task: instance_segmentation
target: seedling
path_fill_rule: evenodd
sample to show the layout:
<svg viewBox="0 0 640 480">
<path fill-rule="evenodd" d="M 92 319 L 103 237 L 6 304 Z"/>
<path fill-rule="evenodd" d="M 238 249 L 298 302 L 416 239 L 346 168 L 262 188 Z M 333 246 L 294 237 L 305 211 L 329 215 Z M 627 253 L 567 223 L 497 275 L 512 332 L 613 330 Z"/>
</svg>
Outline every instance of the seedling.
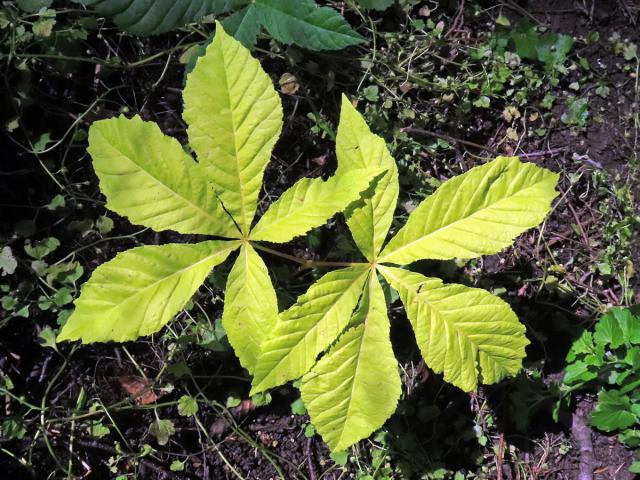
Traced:
<svg viewBox="0 0 640 480">
<path fill-rule="evenodd" d="M 388 282 L 400 295 L 426 363 L 447 381 L 469 392 L 481 382 L 494 383 L 519 371 L 527 342 L 524 327 L 506 302 L 484 290 L 449 283 L 398 267 L 423 259 L 473 258 L 498 252 L 510 245 L 516 236 L 543 221 L 556 194 L 557 175 L 516 158 L 500 157 L 446 182 L 414 209 L 405 224 L 385 246 L 399 195 L 398 171 L 383 139 L 373 134 L 352 104 L 344 96 L 336 141 L 338 169 L 330 179 L 303 178 L 272 204 L 254 226 L 254 220 L 263 174 L 282 126 L 282 109 L 273 85 L 256 60 L 218 25 L 215 39 L 187 79 L 183 100 L 190 144 L 199 159 L 196 164 L 175 139 L 164 136 L 155 124 L 123 116 L 93 123 L 89 133 L 89 151 L 110 209 L 150 228 L 223 238 L 196 243 L 138 247 L 122 253 L 97 269 L 83 288 L 75 310 L 57 340 L 124 341 L 157 332 L 181 310 L 213 268 L 235 251 L 240 250 L 228 277 L 222 323 L 242 365 L 253 375 L 252 396 L 299 378 L 301 395 L 315 429 L 334 451 L 342 450 L 377 430 L 394 411 L 401 392 L 401 383 L 389 336 L 390 325 L 381 282 Z M 344 212 L 352 237 L 366 261 L 358 262 L 318 262 L 323 266 L 341 266 L 323 276 L 290 308 L 280 314 L 267 268 L 257 250 L 283 255 L 260 242 L 284 243 L 324 223 L 338 212 Z"/>
</svg>

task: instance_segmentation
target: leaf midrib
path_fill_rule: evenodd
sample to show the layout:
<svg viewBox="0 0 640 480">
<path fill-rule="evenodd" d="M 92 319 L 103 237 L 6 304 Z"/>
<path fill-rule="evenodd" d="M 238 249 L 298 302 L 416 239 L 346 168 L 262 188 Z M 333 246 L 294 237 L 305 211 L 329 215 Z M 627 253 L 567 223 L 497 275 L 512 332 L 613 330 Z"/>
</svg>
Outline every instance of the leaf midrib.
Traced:
<svg viewBox="0 0 640 480">
<path fill-rule="evenodd" d="M 541 183 L 545 182 L 546 178 L 543 177 L 541 180 L 529 186 L 508 197 L 504 197 L 497 201 L 485 207 L 475 211 L 472 214 L 445 225 L 433 231 L 399 247 L 383 256 L 380 260 L 382 263 L 387 258 L 393 255 L 396 255 L 400 252 L 405 250 L 415 244 L 423 241 L 461 222 L 471 219 L 478 214 L 487 210 L 494 208 L 501 203 L 509 200 L 526 192 L 531 189 L 533 189 Z"/>
<path fill-rule="evenodd" d="M 337 444 L 340 445 L 347 430 L 346 426 L 348 421 L 353 403 L 352 399 L 353 399 L 359 371 L 361 364 L 360 358 L 365 339 L 367 325 L 366 323 L 371 314 L 372 306 L 374 272 L 372 272 L 368 282 L 369 296 L 369 304 L 367 308 L 367 314 L 363 320 L 363 329 L 360 342 L 357 353 L 356 365 L 351 386 L 348 404 L 345 415 L 345 420 Z"/>
<path fill-rule="evenodd" d="M 138 290 L 132 295 L 129 296 L 123 301 L 114 305 L 111 310 L 116 310 L 127 304 L 132 300 L 137 298 L 159 284 L 175 276 L 196 268 L 203 263 L 205 263 L 214 257 L 226 253 L 228 254 L 239 246 L 239 242 L 229 242 L 232 244 L 221 250 L 217 251 L 198 261 L 173 272 L 172 273 L 157 280 L 152 283 L 145 286 Z"/>
<path fill-rule="evenodd" d="M 126 152 L 114 145 L 111 146 L 125 158 L 125 159 L 138 168 L 138 170 L 142 172 L 150 178 L 154 180 L 161 186 L 196 209 L 198 211 L 213 224 L 215 225 L 220 222 L 220 218 L 217 218 L 200 206 L 189 199 L 180 192 L 172 188 L 159 178 L 152 174 L 141 165 L 128 156 Z M 190 174 L 191 166 L 187 164 L 186 167 L 188 176 Z M 215 196 L 213 199 L 214 206 L 218 201 L 217 205 L 221 205 Z M 109 143 L 108 139 L 102 134 L 101 134 L 105 142 Z M 228 214 L 222 209 L 224 215 L 228 217 Z M 185 162 L 184 156 L 180 161 Z M 205 186 L 205 196 L 207 193 L 205 184 Z"/>
<path fill-rule="evenodd" d="M 225 56 L 225 50 L 221 44 L 220 50 L 220 54 L 222 58 L 223 70 L 224 90 L 229 107 L 230 115 L 230 119 L 233 137 L 234 161 L 234 165 L 236 170 L 239 190 L 239 195 L 240 209 L 242 220 L 241 234 L 245 235 L 249 227 L 250 220 L 247 222 L 247 211 L 245 203 L 245 195 L 239 162 L 239 154 L 237 142 L 237 127 L 235 121 L 235 109 L 231 107 L 233 105 L 229 83 L 227 64 Z M 250 60 L 245 59 L 245 65 Z"/>
<path fill-rule="evenodd" d="M 297 341 L 293 347 L 288 349 L 290 352 L 297 347 L 306 339 L 310 332 L 317 329 L 319 323 L 323 321 L 336 307 L 345 296 L 351 291 L 351 287 L 364 275 L 368 273 L 368 269 L 364 270 L 358 275 L 354 277 L 352 282 L 347 289 L 343 290 L 338 298 L 322 316 L 322 318 L 316 322 L 314 326 L 310 329 L 301 337 L 300 341 Z M 289 352 L 282 357 L 278 361 L 269 371 L 264 377 L 258 386 L 258 387 L 286 360 L 289 356 Z"/>
</svg>

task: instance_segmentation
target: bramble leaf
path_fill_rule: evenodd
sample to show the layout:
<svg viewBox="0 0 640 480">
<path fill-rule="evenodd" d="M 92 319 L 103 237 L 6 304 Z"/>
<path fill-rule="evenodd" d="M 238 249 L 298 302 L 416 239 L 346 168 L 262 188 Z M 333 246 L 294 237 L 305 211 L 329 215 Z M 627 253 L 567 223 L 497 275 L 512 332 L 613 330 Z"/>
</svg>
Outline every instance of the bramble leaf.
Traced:
<svg viewBox="0 0 640 480">
<path fill-rule="evenodd" d="M 99 266 L 82 288 L 80 297 L 75 301 L 75 310 L 57 337 L 57 342 L 82 339 L 83 343 L 113 341 L 124 342 L 158 331 L 182 309 L 205 279 L 213 267 L 223 262 L 230 253 L 241 244 L 237 241 L 208 241 L 196 244 L 173 244 L 137 247 L 120 253 L 112 260 Z"/>
<path fill-rule="evenodd" d="M 380 428 L 395 410 L 401 391 L 401 382 L 389 335 L 390 328 L 384 294 L 375 273 L 369 277 L 360 306 L 351 323 L 356 325 L 344 333 L 335 344 L 302 379 L 301 395 L 314 426 L 333 451 L 343 450 Z"/>
<path fill-rule="evenodd" d="M 507 303 L 484 290 L 457 284 L 444 284 L 439 278 L 428 278 L 420 274 L 396 268 L 380 266 L 379 271 L 399 294 L 415 332 L 416 340 L 427 365 L 437 373 L 444 373 L 444 380 L 466 391 L 476 390 L 480 376 L 483 383 L 488 384 L 496 383 L 506 377 L 516 375 L 521 368 L 522 360 L 525 356 L 525 347 L 529 342 L 525 335 L 525 329 Z"/>
<path fill-rule="evenodd" d="M 73 1 L 94 9 L 101 15 L 112 17 L 118 28 L 131 33 L 145 35 L 153 35 L 162 33 L 190 22 L 196 21 L 209 14 L 220 14 L 247 4 L 250 0 L 75 0 Z"/>
<path fill-rule="evenodd" d="M 385 247 L 378 261 L 387 263 L 406 264 L 422 259 L 474 258 L 483 255 L 496 253 L 510 245 L 515 237 L 526 230 L 539 224 L 550 210 L 551 201 L 557 196 L 556 185 L 559 175 L 530 163 L 521 163 L 517 157 L 498 157 L 493 161 L 447 181 L 413 211 L 406 224 Z"/>
<path fill-rule="evenodd" d="M 344 18 L 334 9 L 327 7 L 318 7 L 313 0 L 299 0 L 295 2 L 288 0 L 253 0 L 254 5 L 261 23 L 275 40 L 287 44 L 294 44 L 310 50 L 336 50 L 365 42 L 364 38 L 352 30 Z"/>
<path fill-rule="evenodd" d="M 362 117 L 347 98 L 343 95 L 340 121 L 336 141 L 336 149 L 338 160 L 337 176 L 353 169 L 366 169 L 386 172 L 377 182 L 373 194 L 365 197 L 364 205 L 358 205 L 346 212 L 347 222 L 356 243 L 367 259 L 371 261 L 378 255 L 386 237 L 392 221 L 397 201 L 399 188 L 397 167 L 386 146 L 384 139 L 372 133 Z"/>
<path fill-rule="evenodd" d="M 226 18 L 223 23 L 224 29 L 244 46 L 249 49 L 253 49 L 255 45 L 257 37 L 260 32 L 261 28 L 260 18 L 254 2 L 250 4 Z"/>
<path fill-rule="evenodd" d="M 137 115 L 131 119 L 122 116 L 94 122 L 89 130 L 89 152 L 92 158 L 94 168 L 100 181 L 100 188 L 107 198 L 107 207 L 118 214 L 128 217 L 132 223 L 145 225 L 157 231 L 170 230 L 188 234 L 205 234 L 232 237 L 238 237 L 239 233 L 231 219 L 222 208 L 211 187 L 205 179 L 201 168 L 182 148 L 177 140 L 164 135 L 154 122 L 145 122 Z"/>
<path fill-rule="evenodd" d="M 328 273 L 310 287 L 306 293 L 300 296 L 294 305 L 282 313 L 271 337 L 262 344 L 259 358 L 255 368 L 251 394 L 255 394 L 298 378 L 305 374 L 314 364 L 318 355 L 334 342 L 347 325 L 358 300 L 369 271 L 366 266 L 345 268 Z"/>
<path fill-rule="evenodd" d="M 320 178 L 303 178 L 282 194 L 280 198 L 271 205 L 251 232 L 250 239 L 255 240 L 284 243 L 317 227 L 322 225 L 337 213 L 345 210 L 347 206 L 359 198 L 361 192 L 367 188 L 373 176 L 368 170 L 360 169 L 341 174 L 337 174 L 325 181 Z"/>
<path fill-rule="evenodd" d="M 243 234 L 247 235 L 255 213 L 265 167 L 270 160 L 271 152 L 281 132 L 283 114 L 280 100 L 269 77 L 263 70 L 259 63 L 238 41 L 227 35 L 221 25 L 217 24 L 214 42 L 207 48 L 205 56 L 199 58 L 194 69 L 188 76 L 183 95 L 185 106 L 183 116 L 189 125 L 188 132 L 190 142 L 224 206 L 239 226 Z"/>
<path fill-rule="evenodd" d="M 227 279 L 222 323 L 231 344 L 243 367 L 251 373 L 254 369 L 255 363 L 260 352 L 260 345 L 269 335 L 277 322 L 278 310 L 277 300 L 267 268 L 261 258 L 250 244 L 244 243 Z"/>
</svg>

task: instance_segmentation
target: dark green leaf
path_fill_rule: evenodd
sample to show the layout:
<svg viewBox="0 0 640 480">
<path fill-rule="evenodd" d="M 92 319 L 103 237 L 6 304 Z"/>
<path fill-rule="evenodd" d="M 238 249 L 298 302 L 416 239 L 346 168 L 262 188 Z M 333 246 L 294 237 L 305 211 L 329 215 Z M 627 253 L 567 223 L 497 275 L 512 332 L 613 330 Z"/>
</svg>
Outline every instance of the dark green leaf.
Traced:
<svg viewBox="0 0 640 480">
<path fill-rule="evenodd" d="M 249 0 L 74 0 L 75 2 L 92 8 L 102 15 L 112 18 L 118 27 L 130 33 L 145 35 L 153 35 L 165 32 L 190 22 L 196 21 L 208 14 L 219 14 L 231 11 L 247 4 Z"/>
<path fill-rule="evenodd" d="M 48 8 L 53 2 L 53 0 L 17 0 L 18 7 L 27 12 L 36 12 L 43 8 Z"/>
<path fill-rule="evenodd" d="M 252 49 L 255 45 L 257 36 L 261 28 L 260 17 L 254 4 L 250 4 L 227 18 L 223 23 L 225 30 L 243 45 L 247 48 Z"/>
<path fill-rule="evenodd" d="M 396 0 L 358 0 L 358 4 L 364 8 L 367 9 L 379 10 L 381 11 L 386 9 L 393 4 Z"/>
<path fill-rule="evenodd" d="M 608 432 L 629 427 L 636 423 L 637 419 L 636 415 L 631 410 L 632 406 L 629 397 L 616 390 L 605 391 L 601 390 L 598 396 L 598 404 L 592 413 L 591 424 L 601 430 Z"/>
<path fill-rule="evenodd" d="M 327 7 L 318 7 L 313 0 L 299 0 L 295 2 L 288 0 L 255 0 L 254 4 L 258 12 L 260 21 L 275 40 L 287 44 L 295 44 L 310 50 L 337 50 L 364 42 L 364 38 L 352 30 L 344 18 L 336 11 Z"/>
</svg>

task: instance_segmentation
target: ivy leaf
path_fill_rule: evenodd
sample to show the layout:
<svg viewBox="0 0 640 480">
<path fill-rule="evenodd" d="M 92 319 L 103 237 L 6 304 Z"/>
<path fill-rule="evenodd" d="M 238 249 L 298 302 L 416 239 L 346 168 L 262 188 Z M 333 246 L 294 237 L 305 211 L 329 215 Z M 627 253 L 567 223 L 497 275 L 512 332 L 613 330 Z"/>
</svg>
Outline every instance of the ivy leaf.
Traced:
<svg viewBox="0 0 640 480">
<path fill-rule="evenodd" d="M 120 253 L 112 260 L 99 266 L 82 288 L 80 297 L 75 301 L 75 310 L 58 335 L 57 342 L 82 339 L 83 343 L 113 341 L 128 341 L 158 331 L 181 310 L 202 283 L 213 267 L 223 262 L 229 254 L 239 246 L 239 242 L 209 241 L 192 245 L 186 244 L 170 244 L 159 246 L 142 246 Z"/>
<path fill-rule="evenodd" d="M 364 42 L 364 38 L 352 30 L 344 18 L 336 11 L 328 7 L 318 7 L 313 0 L 299 0 L 295 2 L 288 0 L 253 0 L 262 24 L 275 40 L 287 44 L 294 44 L 310 50 L 337 50 Z"/>
<path fill-rule="evenodd" d="M 152 423 L 149 428 L 149 433 L 156 438 L 158 445 L 163 446 L 167 444 L 170 438 L 175 432 L 175 428 L 173 422 L 170 420 L 162 419 L 158 419 Z"/>
<path fill-rule="evenodd" d="M 184 395 L 179 398 L 178 404 L 178 413 L 182 416 L 186 417 L 195 415 L 199 409 L 198 403 L 196 399 L 188 395 Z"/>
<path fill-rule="evenodd" d="M 201 167 L 186 154 L 177 140 L 164 135 L 154 122 L 144 122 L 138 115 L 130 119 L 122 116 L 94 122 L 89 130 L 89 152 L 109 209 L 129 218 L 131 222 L 147 226 L 157 231 L 174 230 L 180 233 L 203 234 L 237 237 L 238 232 L 229 216 L 225 213 L 210 186 L 205 179 Z"/>
<path fill-rule="evenodd" d="M 266 267 L 261 258 L 250 244 L 244 243 L 227 279 L 222 325 L 227 333 L 228 339 L 241 363 L 249 372 L 253 372 L 256 361 L 260 351 L 260 345 L 271 333 L 277 321 L 278 315 L 277 299 Z"/>
<path fill-rule="evenodd" d="M 444 284 L 439 278 L 427 278 L 420 274 L 392 267 L 379 267 L 379 271 L 399 294 L 415 333 L 417 343 L 428 366 L 437 373 L 444 373 L 444 380 L 466 391 L 476 390 L 480 376 L 484 384 L 496 383 L 508 376 L 515 376 L 521 368 L 522 360 L 525 356 L 525 347 L 529 342 L 525 335 L 525 329 L 507 303 L 484 290 L 457 284 Z"/>
<path fill-rule="evenodd" d="M 474 258 L 483 255 L 496 253 L 510 245 L 516 236 L 541 222 L 550 210 L 551 201 L 557 196 L 556 186 L 559 175 L 529 163 L 521 163 L 517 157 L 498 157 L 494 161 L 471 170 L 444 183 L 412 212 L 406 224 L 383 250 L 379 262 L 406 264 L 422 259 Z"/>
<path fill-rule="evenodd" d="M 338 170 L 336 175 L 355 169 L 383 170 L 385 174 L 376 183 L 373 193 L 364 199 L 364 205 L 357 205 L 346 212 L 348 226 L 357 245 L 368 260 L 373 260 L 379 253 L 390 227 L 397 201 L 399 188 L 397 167 L 387 148 L 384 140 L 371 132 L 365 121 L 347 98 L 343 95 L 340 121 L 336 141 L 336 149 L 338 160 Z"/>
<path fill-rule="evenodd" d="M 228 35 L 218 22 L 214 41 L 207 48 L 205 56 L 199 58 L 194 69 L 188 76 L 183 94 L 184 102 L 184 118 L 189 125 L 188 132 L 190 142 L 224 206 L 230 213 L 244 234 L 248 234 L 251 223 L 255 213 L 265 167 L 270 160 L 271 152 L 281 132 L 283 115 L 280 99 L 269 77 L 262 69 L 258 61 L 237 41 Z"/>
<path fill-rule="evenodd" d="M 262 344 L 260 356 L 256 365 L 250 396 L 298 378 L 305 374 L 314 364 L 318 355 L 328 347 L 340 334 L 345 328 L 357 303 L 369 270 L 366 266 L 346 268 L 328 273 L 310 287 L 308 291 L 297 299 L 297 303 L 282 313 L 271 337 Z"/>
<path fill-rule="evenodd" d="M 610 391 L 600 390 L 598 397 L 598 404 L 592 413 L 591 424 L 601 430 L 608 432 L 629 427 L 636 423 L 637 419 L 636 415 L 632 411 L 632 406 L 629 397 L 616 390 L 608 390 Z"/>
<path fill-rule="evenodd" d="M 323 224 L 337 213 L 345 210 L 347 206 L 359 198 L 361 192 L 367 188 L 373 176 L 369 170 L 360 169 L 341 174 L 337 174 L 325 181 L 320 178 L 303 178 L 282 194 L 280 198 L 271 205 L 250 234 L 250 239 L 281 243 L 285 243 L 297 236 L 302 235 L 310 230 Z"/>
<path fill-rule="evenodd" d="M 401 382 L 389 335 L 390 328 L 384 294 L 376 275 L 370 275 L 360 306 L 351 323 L 356 325 L 345 332 L 334 345 L 302 379 L 301 394 L 313 424 L 332 451 L 340 451 L 365 438 L 382 426 L 395 410 L 401 391 Z"/>
<path fill-rule="evenodd" d="M 183 25 L 197 20 L 209 14 L 220 14 L 247 4 L 250 0 L 114 0 L 74 0 L 75 2 L 94 9 L 101 15 L 111 17 L 119 28 L 130 33 L 145 35 L 153 35 L 163 33 Z"/>
</svg>

